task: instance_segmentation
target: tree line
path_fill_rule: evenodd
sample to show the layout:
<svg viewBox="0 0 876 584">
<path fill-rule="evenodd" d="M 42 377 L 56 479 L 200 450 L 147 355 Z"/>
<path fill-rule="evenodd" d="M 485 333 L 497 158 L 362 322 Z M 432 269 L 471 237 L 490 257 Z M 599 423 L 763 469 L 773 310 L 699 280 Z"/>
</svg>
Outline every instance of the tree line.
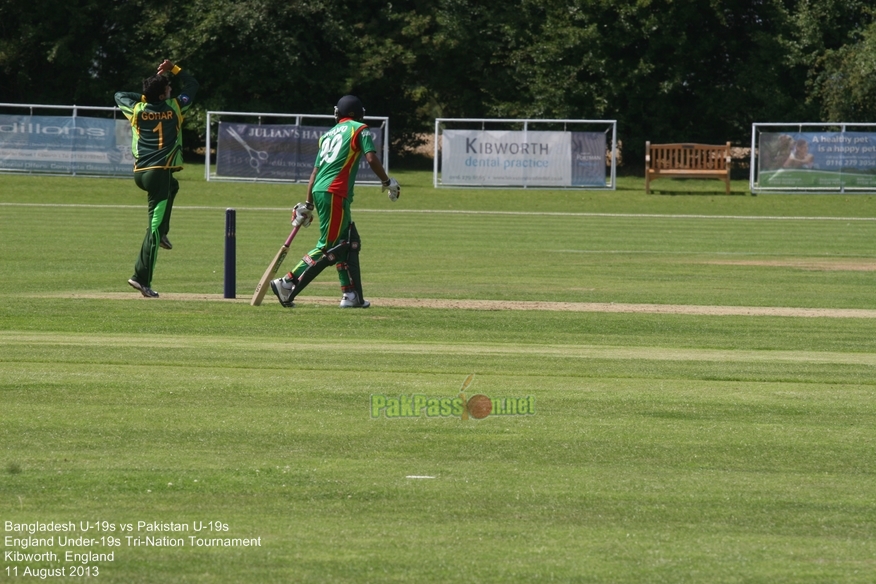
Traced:
<svg viewBox="0 0 876 584">
<path fill-rule="evenodd" d="M 397 160 L 433 130 L 435 117 L 569 118 L 616 119 L 627 162 L 641 159 L 645 140 L 748 144 L 752 122 L 876 122 L 876 14 L 870 0 L 514 0 L 498 3 L 470 0 L 98 0 L 3 0 L 0 4 L 0 102 L 111 106 L 114 91 L 139 89 L 142 78 L 153 73 L 161 58 L 170 58 L 194 74 L 201 84 L 198 102 L 187 123 L 188 133 L 203 132 L 206 110 L 328 114 L 339 97 L 350 92 L 362 98 L 370 115 L 390 116 L 393 152 Z"/>
</svg>

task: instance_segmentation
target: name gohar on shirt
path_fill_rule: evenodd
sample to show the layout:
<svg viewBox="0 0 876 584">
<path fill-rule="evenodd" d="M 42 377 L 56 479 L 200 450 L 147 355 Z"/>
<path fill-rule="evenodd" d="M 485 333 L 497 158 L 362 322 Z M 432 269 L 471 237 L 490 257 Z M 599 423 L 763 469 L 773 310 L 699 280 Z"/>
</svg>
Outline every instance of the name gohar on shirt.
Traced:
<svg viewBox="0 0 876 584">
<path fill-rule="evenodd" d="M 144 111 L 140 113 L 140 118 L 142 121 L 163 120 L 173 119 L 174 115 L 174 111 L 156 112 L 148 112 Z"/>
</svg>

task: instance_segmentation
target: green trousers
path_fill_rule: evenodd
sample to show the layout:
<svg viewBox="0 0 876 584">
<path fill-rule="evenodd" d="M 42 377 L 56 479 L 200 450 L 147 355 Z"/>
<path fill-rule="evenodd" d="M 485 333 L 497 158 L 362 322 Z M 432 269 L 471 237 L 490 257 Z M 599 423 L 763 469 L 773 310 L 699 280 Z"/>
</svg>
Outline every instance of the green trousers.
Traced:
<svg viewBox="0 0 876 584">
<path fill-rule="evenodd" d="M 160 238 L 169 232 L 171 214 L 174 200 L 179 188 L 179 183 L 173 176 L 173 172 L 169 170 L 158 169 L 135 173 L 135 182 L 139 188 L 147 192 L 148 212 L 148 227 L 134 269 L 133 279 L 142 285 L 151 288 L 158 253 Z"/>
<path fill-rule="evenodd" d="M 290 273 L 297 278 L 310 266 L 319 261 L 327 251 L 338 244 L 347 237 L 351 218 L 351 199 L 327 192 L 313 191 L 313 198 L 320 225 L 320 238 L 315 248 L 308 252 L 307 256 L 294 267 Z M 340 284 L 342 291 L 347 292 L 354 291 L 355 287 L 350 278 L 346 263 L 346 254 L 345 252 L 336 265 Z"/>
</svg>

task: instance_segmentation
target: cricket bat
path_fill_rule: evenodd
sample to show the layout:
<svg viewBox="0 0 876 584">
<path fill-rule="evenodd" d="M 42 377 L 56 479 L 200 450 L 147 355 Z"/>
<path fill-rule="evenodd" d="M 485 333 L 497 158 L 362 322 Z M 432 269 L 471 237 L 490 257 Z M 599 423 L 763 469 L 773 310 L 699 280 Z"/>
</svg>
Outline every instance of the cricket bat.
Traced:
<svg viewBox="0 0 876 584">
<path fill-rule="evenodd" d="M 297 233 L 301 225 L 295 225 L 284 243 L 272 261 L 267 268 L 257 286 L 251 300 L 251 306 L 259 306 L 261 303 L 270 285 L 270 281 L 273 279 L 286 256 L 290 246 Z"/>
</svg>

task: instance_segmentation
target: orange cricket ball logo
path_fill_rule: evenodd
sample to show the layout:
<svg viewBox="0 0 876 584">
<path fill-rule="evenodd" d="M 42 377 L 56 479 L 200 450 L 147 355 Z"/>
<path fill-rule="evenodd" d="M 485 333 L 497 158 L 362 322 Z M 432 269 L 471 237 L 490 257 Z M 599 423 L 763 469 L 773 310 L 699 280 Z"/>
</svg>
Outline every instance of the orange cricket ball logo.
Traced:
<svg viewBox="0 0 876 584">
<path fill-rule="evenodd" d="M 477 419 L 482 419 L 488 416 L 492 411 L 493 404 L 491 399 L 482 394 L 478 394 L 471 397 L 466 403 L 466 409 L 471 417 Z"/>
</svg>

